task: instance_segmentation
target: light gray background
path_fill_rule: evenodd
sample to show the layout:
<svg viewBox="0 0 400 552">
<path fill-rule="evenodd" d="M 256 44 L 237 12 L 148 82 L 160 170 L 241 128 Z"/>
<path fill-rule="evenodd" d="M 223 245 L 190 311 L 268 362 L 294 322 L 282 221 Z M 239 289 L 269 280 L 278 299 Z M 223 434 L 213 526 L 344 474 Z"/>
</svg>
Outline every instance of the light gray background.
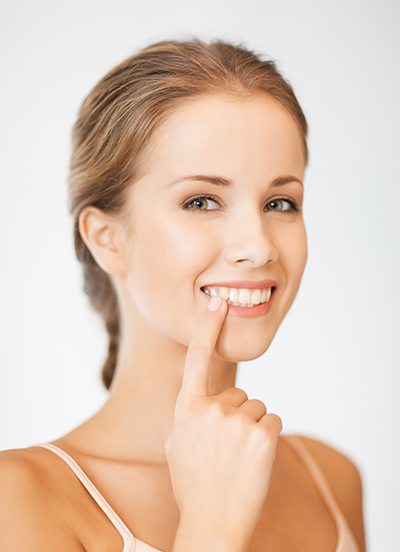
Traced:
<svg viewBox="0 0 400 552">
<path fill-rule="evenodd" d="M 262 1 L 204 0 L 198 3 L 177 0 L 140 2 L 123 0 L 107 1 L 2 0 L 0 19 L 0 134 L 1 170 L 0 235 L 1 290 L 0 365 L 0 448 L 21 447 L 58 437 L 93 413 L 106 399 L 98 375 L 107 344 L 101 323 L 89 309 L 81 288 L 81 272 L 73 253 L 71 225 L 66 206 L 66 183 L 70 130 L 81 101 L 91 88 L 113 65 L 154 40 L 191 35 L 239 40 L 273 57 L 294 87 L 309 120 L 311 159 L 306 179 L 305 213 L 311 252 L 299 296 L 269 351 L 259 360 L 241 365 L 238 384 L 282 416 L 286 431 L 306 434 L 322 439 L 348 454 L 359 465 L 365 485 L 365 513 L 369 551 L 397 552 L 400 548 L 398 518 L 400 510 L 399 455 L 399 217 L 400 204 L 399 119 L 400 78 L 399 67 L 399 3 L 394 0 L 301 0 Z"/>
</svg>

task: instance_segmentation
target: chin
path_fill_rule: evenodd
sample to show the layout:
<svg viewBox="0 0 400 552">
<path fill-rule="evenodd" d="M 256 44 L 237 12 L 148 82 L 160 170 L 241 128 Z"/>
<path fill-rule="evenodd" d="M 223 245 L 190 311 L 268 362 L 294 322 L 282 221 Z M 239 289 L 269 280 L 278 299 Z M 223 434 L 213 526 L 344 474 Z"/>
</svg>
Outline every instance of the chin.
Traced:
<svg viewBox="0 0 400 552">
<path fill-rule="evenodd" d="M 267 348 L 257 351 L 258 352 L 253 351 L 249 352 L 249 351 L 240 350 L 238 346 L 236 351 L 227 349 L 219 350 L 217 347 L 216 354 L 219 359 L 233 363 L 237 363 L 254 360 L 260 357 L 266 352 Z"/>
<path fill-rule="evenodd" d="M 264 334 L 260 339 L 256 339 L 256 336 L 249 340 L 244 335 L 242 339 L 232 336 L 221 334 L 216 346 L 216 354 L 220 359 L 235 363 L 253 360 L 260 357 L 266 352 L 270 345 L 274 336 L 267 336 Z"/>
<path fill-rule="evenodd" d="M 253 360 L 258 358 L 264 354 L 268 350 L 269 345 L 256 347 L 248 347 L 241 343 L 229 344 L 222 343 L 217 345 L 216 350 L 217 355 L 220 359 L 234 363 L 236 363 Z"/>
<path fill-rule="evenodd" d="M 269 347 L 276 333 L 283 318 L 280 312 L 278 316 L 275 312 L 274 316 L 260 317 L 249 319 L 243 319 L 238 317 L 228 316 L 223 325 L 216 346 L 216 353 L 218 357 L 224 360 L 232 362 L 240 362 L 253 360 L 263 355 Z"/>
</svg>

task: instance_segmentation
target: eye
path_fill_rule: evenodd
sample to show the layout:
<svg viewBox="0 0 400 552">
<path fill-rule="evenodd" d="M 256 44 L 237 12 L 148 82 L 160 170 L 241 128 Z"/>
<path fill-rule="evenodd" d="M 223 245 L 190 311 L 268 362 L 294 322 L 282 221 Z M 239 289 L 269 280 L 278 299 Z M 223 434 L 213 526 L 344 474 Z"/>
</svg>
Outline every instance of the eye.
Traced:
<svg viewBox="0 0 400 552">
<path fill-rule="evenodd" d="M 286 199 L 280 198 L 269 201 L 265 206 L 264 211 L 273 211 L 277 212 L 292 211 L 296 211 L 298 210 L 296 204 L 292 201 Z"/>
<path fill-rule="evenodd" d="M 197 198 L 192 198 L 189 202 L 185 204 L 184 209 L 187 210 L 198 210 L 198 211 L 202 210 L 206 211 L 207 210 L 214 210 L 219 209 L 218 203 L 211 197 L 201 196 L 195 197 Z"/>
</svg>

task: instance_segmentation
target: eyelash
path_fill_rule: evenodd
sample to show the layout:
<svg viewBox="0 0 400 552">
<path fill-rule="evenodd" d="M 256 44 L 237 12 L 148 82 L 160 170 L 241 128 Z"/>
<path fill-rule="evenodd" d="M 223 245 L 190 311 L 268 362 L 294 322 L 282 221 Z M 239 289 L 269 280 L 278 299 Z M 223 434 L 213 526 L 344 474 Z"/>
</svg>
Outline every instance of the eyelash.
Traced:
<svg viewBox="0 0 400 552">
<path fill-rule="evenodd" d="M 300 210 L 296 202 L 292 199 L 285 197 L 276 197 L 278 198 L 274 198 L 267 202 L 266 206 L 267 205 L 274 202 L 283 201 L 289 204 L 290 208 L 284 211 L 276 211 L 279 212 L 294 213 L 300 212 Z"/>
<path fill-rule="evenodd" d="M 197 200 L 204 199 L 208 200 L 213 201 L 218 204 L 218 200 L 214 196 L 208 195 L 200 195 L 188 199 L 184 204 L 183 207 L 184 210 L 195 211 L 200 211 L 203 209 L 196 209 L 188 206 L 192 203 Z M 215 210 L 219 210 L 217 209 L 205 209 L 206 211 Z"/>
<path fill-rule="evenodd" d="M 213 201 L 216 203 L 219 203 L 217 198 L 213 196 L 209 195 L 200 195 L 190 198 L 185 202 L 183 206 L 183 210 L 192 211 L 209 211 L 220 210 L 218 209 L 196 209 L 190 206 L 190 204 L 197 200 L 203 199 Z M 266 206 L 271 203 L 279 201 L 283 201 L 287 202 L 290 206 L 290 208 L 283 211 L 275 211 L 278 212 L 283 212 L 287 213 L 300 212 L 300 210 L 296 202 L 286 197 L 278 197 L 274 198 L 267 202 Z"/>
</svg>

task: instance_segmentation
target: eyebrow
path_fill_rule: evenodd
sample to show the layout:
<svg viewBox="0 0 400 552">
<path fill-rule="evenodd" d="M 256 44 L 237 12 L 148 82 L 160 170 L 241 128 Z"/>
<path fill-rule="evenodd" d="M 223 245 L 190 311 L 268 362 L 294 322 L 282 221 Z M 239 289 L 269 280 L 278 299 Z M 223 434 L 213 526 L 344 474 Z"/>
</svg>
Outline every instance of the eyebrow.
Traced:
<svg viewBox="0 0 400 552">
<path fill-rule="evenodd" d="M 286 176 L 281 176 L 276 178 L 271 182 L 271 186 L 277 187 L 289 183 L 293 182 L 297 182 L 303 186 L 303 182 L 298 178 L 294 176 L 290 175 L 284 175 Z"/>
<path fill-rule="evenodd" d="M 233 186 L 233 181 L 219 176 L 209 175 L 203 175 L 199 174 L 201 175 L 196 175 L 188 176 L 175 180 L 167 185 L 167 188 L 177 184 L 187 181 L 201 181 L 210 183 L 219 186 L 229 186 L 227 187 Z"/>
<path fill-rule="evenodd" d="M 234 184 L 232 180 L 223 177 L 211 175 L 203 175 L 195 175 L 183 177 L 176 180 L 168 184 L 167 187 L 168 187 L 187 181 L 201 181 L 210 183 L 214 185 L 232 187 Z M 296 177 L 291 175 L 285 175 L 275 178 L 269 185 L 273 187 L 278 187 L 291 182 L 298 182 L 303 186 L 302 181 Z"/>
</svg>

